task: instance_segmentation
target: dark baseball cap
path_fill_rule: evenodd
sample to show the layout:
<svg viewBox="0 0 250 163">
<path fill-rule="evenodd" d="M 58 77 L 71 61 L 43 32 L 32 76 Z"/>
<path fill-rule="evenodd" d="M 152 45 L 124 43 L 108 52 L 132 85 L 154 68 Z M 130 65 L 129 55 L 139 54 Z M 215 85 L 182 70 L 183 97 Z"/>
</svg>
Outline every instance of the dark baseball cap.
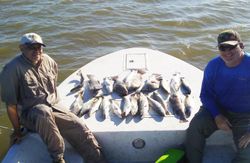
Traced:
<svg viewBox="0 0 250 163">
<path fill-rule="evenodd" d="M 239 33 L 233 30 L 226 30 L 224 31 L 223 31 L 219 34 L 217 39 L 218 43 L 218 47 L 220 45 L 233 45 L 233 46 L 239 43 L 240 41 L 241 43 L 241 39 Z"/>
</svg>

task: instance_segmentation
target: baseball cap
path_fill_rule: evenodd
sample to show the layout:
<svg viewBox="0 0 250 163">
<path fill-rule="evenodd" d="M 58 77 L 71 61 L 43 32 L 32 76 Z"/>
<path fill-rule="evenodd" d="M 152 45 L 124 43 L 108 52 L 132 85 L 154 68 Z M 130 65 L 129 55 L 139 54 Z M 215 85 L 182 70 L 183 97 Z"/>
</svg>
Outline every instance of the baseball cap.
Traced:
<svg viewBox="0 0 250 163">
<path fill-rule="evenodd" d="M 21 45 L 26 44 L 40 44 L 45 47 L 45 45 L 42 40 L 41 36 L 37 35 L 39 34 L 33 33 L 28 33 L 24 34 L 21 38 L 20 43 Z"/>
<path fill-rule="evenodd" d="M 241 39 L 239 33 L 233 30 L 226 30 L 224 31 L 223 31 L 219 34 L 217 39 L 218 45 L 231 45 L 233 46 L 239 43 L 240 41 L 241 43 Z"/>
</svg>

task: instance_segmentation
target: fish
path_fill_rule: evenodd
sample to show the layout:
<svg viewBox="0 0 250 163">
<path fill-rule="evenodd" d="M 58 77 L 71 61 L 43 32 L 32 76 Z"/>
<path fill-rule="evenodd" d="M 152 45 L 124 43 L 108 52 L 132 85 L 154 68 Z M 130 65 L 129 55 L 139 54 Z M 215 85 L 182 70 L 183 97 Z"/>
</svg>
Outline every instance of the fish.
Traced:
<svg viewBox="0 0 250 163">
<path fill-rule="evenodd" d="M 110 109 L 112 113 L 122 119 L 123 117 L 122 118 L 122 113 L 120 107 L 113 101 L 115 100 L 110 99 L 110 104 L 111 102 L 110 107 Z"/>
<path fill-rule="evenodd" d="M 138 72 L 140 71 L 136 70 L 131 70 L 131 72 L 129 74 L 123 81 L 125 84 L 128 91 L 131 92 L 136 90 L 141 87 L 142 83 L 142 74 Z"/>
<path fill-rule="evenodd" d="M 160 86 L 160 78 L 158 77 L 161 77 L 157 74 L 152 74 L 152 76 L 151 74 L 145 82 L 144 87 L 143 89 L 142 87 L 142 91 L 145 92 L 151 92 L 159 88 Z"/>
<path fill-rule="evenodd" d="M 84 77 L 80 69 L 77 74 L 80 75 L 80 79 L 79 84 L 75 86 L 75 87 L 70 90 L 70 93 L 75 93 L 81 90 L 83 90 L 84 86 Z"/>
<path fill-rule="evenodd" d="M 159 102 L 148 96 L 147 96 L 149 103 L 149 104 L 152 109 L 153 110 L 161 116 L 166 116 L 165 110 L 161 104 Z"/>
<path fill-rule="evenodd" d="M 80 91 L 77 95 L 75 100 L 71 106 L 70 109 L 70 111 L 76 115 L 78 115 L 81 110 L 81 109 L 83 105 L 83 91 Z"/>
<path fill-rule="evenodd" d="M 160 86 L 162 89 L 166 94 L 170 94 L 171 93 L 170 84 L 170 83 L 167 79 L 163 78 L 160 80 Z"/>
<path fill-rule="evenodd" d="M 179 116 L 180 122 L 181 123 L 188 122 L 188 121 L 185 116 L 184 110 L 184 106 L 182 102 L 181 101 L 180 96 L 175 93 L 176 94 L 172 94 L 169 99 L 169 101 L 172 107 L 173 111 L 175 115 Z"/>
<path fill-rule="evenodd" d="M 181 88 L 182 92 L 184 95 L 188 95 L 191 94 L 191 88 L 188 83 L 185 77 L 181 77 L 180 79 L 181 83 Z"/>
<path fill-rule="evenodd" d="M 148 100 L 146 96 L 141 92 L 140 91 L 138 103 L 138 108 L 140 116 L 142 119 L 146 117 L 147 115 L 148 117 L 149 105 Z"/>
<path fill-rule="evenodd" d="M 102 89 L 102 86 L 100 82 L 95 75 L 91 74 L 87 74 L 87 76 L 89 79 L 88 83 L 89 87 L 89 90 L 92 92 L 96 92 L 101 89 Z"/>
<path fill-rule="evenodd" d="M 136 70 L 130 70 L 130 71 L 127 76 L 123 79 L 123 82 L 127 84 L 125 85 L 129 84 L 129 81 L 130 83 L 132 79 L 136 76 L 137 72 Z"/>
<path fill-rule="evenodd" d="M 122 110 L 122 117 L 127 117 L 131 110 L 132 104 L 131 106 L 130 95 L 126 95 L 128 96 L 124 96 L 122 100 L 122 108 L 121 106 Z"/>
<path fill-rule="evenodd" d="M 136 77 L 138 78 L 134 78 L 131 82 L 131 84 L 127 86 L 128 91 L 131 92 L 138 90 L 140 87 L 141 89 L 141 87 L 143 83 L 143 82 L 140 77 Z"/>
<path fill-rule="evenodd" d="M 110 106 L 110 102 L 108 98 L 108 96 L 103 96 L 100 98 L 103 98 L 99 108 L 100 109 L 102 118 L 105 119 L 109 117 Z"/>
<path fill-rule="evenodd" d="M 153 94 L 153 99 L 160 103 L 165 111 L 166 116 L 167 115 L 171 115 L 170 114 L 168 110 L 167 104 L 158 92 L 154 91 Z"/>
<path fill-rule="evenodd" d="M 130 112 L 132 116 L 135 116 L 137 114 L 138 110 L 138 94 L 137 93 L 132 95 L 131 95 L 130 99 L 131 103 L 131 111 Z"/>
<path fill-rule="evenodd" d="M 172 94 L 173 92 L 173 94 L 179 91 L 181 83 L 180 80 L 180 74 L 179 73 L 175 73 L 174 75 L 173 73 L 173 76 L 170 81 L 170 88 Z"/>
<path fill-rule="evenodd" d="M 97 98 L 91 98 L 91 99 L 83 103 L 82 107 L 80 111 L 77 116 L 80 117 L 81 117 L 85 114 L 90 111 L 93 105 L 93 103 L 94 103 L 99 99 Z"/>
<path fill-rule="evenodd" d="M 115 92 L 119 95 L 121 96 L 125 96 L 128 95 L 128 91 L 124 82 L 117 79 L 116 79 L 114 83 L 113 92 Z"/>
<path fill-rule="evenodd" d="M 91 105 L 91 109 L 89 110 L 88 115 L 89 117 L 93 115 L 99 108 L 102 101 L 102 99 L 103 98 L 99 97 L 98 98 L 97 97 L 95 101 L 93 101 L 93 103 Z"/>
<path fill-rule="evenodd" d="M 92 97 L 97 97 L 98 98 L 103 96 L 107 94 L 104 94 L 102 89 L 98 90 L 94 91 L 96 92 L 92 92 Z"/>
<path fill-rule="evenodd" d="M 188 119 L 190 117 L 192 108 L 193 108 L 193 106 L 191 102 L 191 101 L 190 97 L 191 99 L 190 95 L 186 95 L 186 96 L 184 100 L 185 111 L 185 115 Z"/>
<path fill-rule="evenodd" d="M 110 77 L 106 77 L 103 79 L 103 83 L 102 83 L 104 91 L 103 90 L 104 94 L 111 94 L 113 92 L 113 88 L 114 80 Z"/>
</svg>

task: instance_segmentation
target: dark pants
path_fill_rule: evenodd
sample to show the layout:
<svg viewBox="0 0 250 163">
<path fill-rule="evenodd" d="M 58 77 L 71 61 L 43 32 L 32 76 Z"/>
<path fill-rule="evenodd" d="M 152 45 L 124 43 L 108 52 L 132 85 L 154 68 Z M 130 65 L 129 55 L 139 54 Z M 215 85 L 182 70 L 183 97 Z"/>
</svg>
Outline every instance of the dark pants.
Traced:
<svg viewBox="0 0 250 163">
<path fill-rule="evenodd" d="M 40 104 L 31 109 L 24 111 L 21 116 L 21 121 L 24 126 L 29 129 L 38 133 L 48 148 L 48 150 L 52 157 L 55 161 L 63 157 L 65 148 L 65 146 L 63 138 L 64 138 L 79 152 L 86 162 L 104 162 L 104 160 L 99 144 L 92 133 L 88 128 L 78 117 L 71 113 L 67 111 L 61 111 L 58 109 L 53 109 L 53 108 L 43 104 Z"/>
<path fill-rule="evenodd" d="M 205 109 L 201 107 L 201 108 L 191 121 L 188 129 L 187 130 L 185 146 L 186 150 L 186 156 L 190 163 L 200 163 L 202 162 L 203 154 L 203 150 L 205 146 L 206 141 L 206 137 L 207 138 L 218 129 L 215 123 L 214 119 L 209 112 Z M 245 133 L 250 132 L 249 130 L 250 120 L 250 114 L 229 113 L 225 113 L 224 116 L 226 116 L 229 120 L 233 127 L 232 126 L 232 130 L 235 146 L 236 144 L 237 150 L 236 157 L 234 158 L 232 162 L 235 163 L 250 163 L 250 145 L 249 145 L 244 149 L 239 149 L 238 146 L 239 140 Z"/>
</svg>

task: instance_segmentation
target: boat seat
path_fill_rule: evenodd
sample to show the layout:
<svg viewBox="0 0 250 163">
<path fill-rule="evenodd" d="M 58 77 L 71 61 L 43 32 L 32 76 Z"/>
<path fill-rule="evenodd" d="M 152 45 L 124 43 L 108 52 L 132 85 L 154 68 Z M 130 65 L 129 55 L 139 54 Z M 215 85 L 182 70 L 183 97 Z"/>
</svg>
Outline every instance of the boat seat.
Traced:
<svg viewBox="0 0 250 163">
<path fill-rule="evenodd" d="M 203 163 L 218 163 L 216 162 L 223 163 L 227 163 L 231 162 L 234 157 L 236 153 L 236 148 L 234 144 L 232 134 L 231 132 L 227 132 L 220 130 L 218 130 L 207 139 L 206 144 L 204 151 Z"/>
</svg>

